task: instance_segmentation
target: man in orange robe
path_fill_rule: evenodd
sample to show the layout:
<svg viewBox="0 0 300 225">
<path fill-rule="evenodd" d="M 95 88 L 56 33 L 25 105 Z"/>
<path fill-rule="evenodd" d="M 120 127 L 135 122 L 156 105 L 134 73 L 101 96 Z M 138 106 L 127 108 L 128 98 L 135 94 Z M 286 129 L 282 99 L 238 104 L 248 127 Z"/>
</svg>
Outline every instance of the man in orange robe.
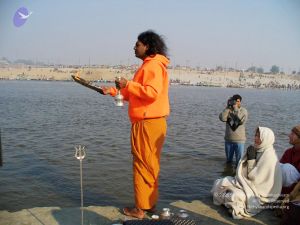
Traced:
<svg viewBox="0 0 300 225">
<path fill-rule="evenodd" d="M 170 111 L 169 106 L 169 99 L 168 95 L 169 83 L 167 68 L 169 61 L 166 54 L 167 48 L 161 36 L 151 31 L 145 31 L 139 35 L 134 48 L 136 57 L 140 58 L 144 62 L 135 74 L 132 81 L 127 80 L 122 77 L 116 80 L 116 86 L 120 89 L 125 101 L 129 101 L 128 112 L 132 124 L 131 133 L 131 150 L 133 157 L 133 172 L 135 203 L 135 207 L 131 208 L 127 207 L 123 209 L 125 215 L 141 218 L 145 216 L 145 211 L 153 211 L 158 200 L 158 184 L 160 165 L 160 157 L 167 130 L 166 116 L 168 116 Z M 104 94 L 116 95 L 117 89 L 113 87 L 102 87 Z"/>
</svg>

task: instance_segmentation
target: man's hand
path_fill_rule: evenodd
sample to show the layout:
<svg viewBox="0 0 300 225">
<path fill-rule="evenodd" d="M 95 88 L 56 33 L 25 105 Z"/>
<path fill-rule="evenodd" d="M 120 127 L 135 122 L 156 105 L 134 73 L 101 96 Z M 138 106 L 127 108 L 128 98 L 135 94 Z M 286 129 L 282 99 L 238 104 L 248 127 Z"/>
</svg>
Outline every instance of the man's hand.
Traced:
<svg viewBox="0 0 300 225">
<path fill-rule="evenodd" d="M 256 157 L 256 150 L 254 146 L 250 145 L 247 149 L 247 159 L 250 160 L 257 158 Z"/>
<path fill-rule="evenodd" d="M 117 89 L 121 89 L 126 87 L 127 83 L 127 79 L 126 79 L 123 77 L 117 77 L 115 80 L 115 84 Z"/>
<path fill-rule="evenodd" d="M 100 93 L 104 95 L 110 94 L 110 87 L 106 86 L 102 86 L 101 88 L 103 92 L 104 93 Z"/>
</svg>

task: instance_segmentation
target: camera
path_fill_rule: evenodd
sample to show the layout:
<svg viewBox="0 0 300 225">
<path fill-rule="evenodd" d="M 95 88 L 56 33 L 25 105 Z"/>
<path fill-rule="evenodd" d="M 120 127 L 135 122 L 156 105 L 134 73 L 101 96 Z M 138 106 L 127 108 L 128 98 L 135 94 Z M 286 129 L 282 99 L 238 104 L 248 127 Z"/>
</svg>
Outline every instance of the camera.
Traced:
<svg viewBox="0 0 300 225">
<path fill-rule="evenodd" d="M 231 97 L 230 97 L 227 102 L 227 107 L 229 108 L 233 108 L 233 104 L 234 106 L 236 104 L 236 100 Z"/>
</svg>

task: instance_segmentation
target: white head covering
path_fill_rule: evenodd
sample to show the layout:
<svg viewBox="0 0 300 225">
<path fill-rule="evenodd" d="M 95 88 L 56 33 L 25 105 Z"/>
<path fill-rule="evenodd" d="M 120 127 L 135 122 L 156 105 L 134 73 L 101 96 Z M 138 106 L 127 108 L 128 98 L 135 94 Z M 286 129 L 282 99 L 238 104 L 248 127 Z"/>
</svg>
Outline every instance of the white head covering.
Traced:
<svg viewBox="0 0 300 225">
<path fill-rule="evenodd" d="M 257 152 L 261 152 L 271 147 L 272 147 L 275 141 L 275 136 L 273 132 L 270 128 L 264 127 L 258 127 L 260 135 L 260 139 L 262 143 L 260 145 L 256 145 L 254 146 L 258 149 Z"/>
</svg>

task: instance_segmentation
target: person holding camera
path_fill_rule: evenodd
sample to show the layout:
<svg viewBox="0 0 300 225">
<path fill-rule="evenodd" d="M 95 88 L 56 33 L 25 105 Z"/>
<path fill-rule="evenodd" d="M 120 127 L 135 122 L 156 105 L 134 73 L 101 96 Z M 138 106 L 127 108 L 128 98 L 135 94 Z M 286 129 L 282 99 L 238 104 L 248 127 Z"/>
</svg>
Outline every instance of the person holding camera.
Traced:
<svg viewBox="0 0 300 225">
<path fill-rule="evenodd" d="M 244 150 L 245 140 L 246 142 L 245 124 L 247 120 L 248 116 L 248 112 L 245 108 L 241 106 L 242 97 L 237 94 L 232 96 L 232 97 L 228 99 L 226 108 L 219 114 L 219 118 L 222 122 L 226 122 L 225 138 L 225 145 L 226 163 L 231 164 L 233 160 L 233 156 L 235 155 L 236 162 L 234 163 L 236 168 L 241 158 L 241 156 Z"/>
</svg>

